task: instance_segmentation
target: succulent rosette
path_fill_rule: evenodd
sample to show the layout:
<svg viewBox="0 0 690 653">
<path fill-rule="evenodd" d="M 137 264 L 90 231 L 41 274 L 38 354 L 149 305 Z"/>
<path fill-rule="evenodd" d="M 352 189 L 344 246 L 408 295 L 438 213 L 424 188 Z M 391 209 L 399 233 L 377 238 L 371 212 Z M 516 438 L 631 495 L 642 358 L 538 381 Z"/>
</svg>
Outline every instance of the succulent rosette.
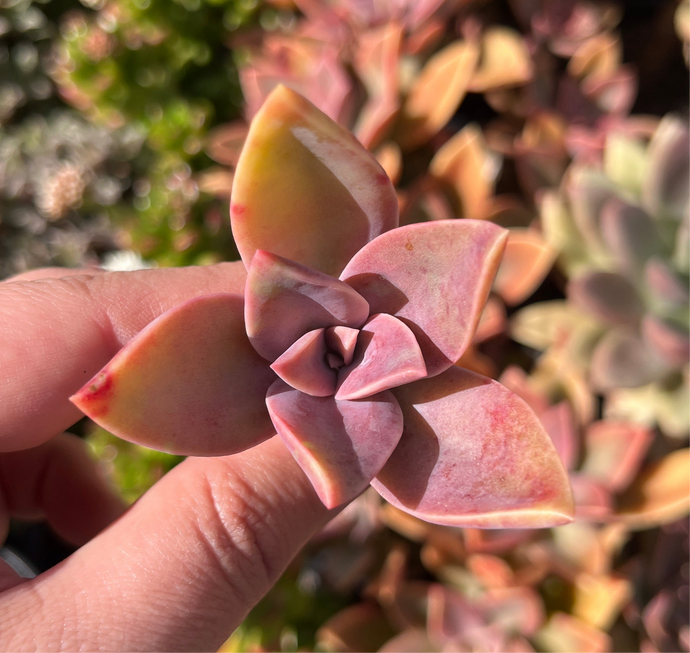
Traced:
<svg viewBox="0 0 690 653">
<path fill-rule="evenodd" d="M 354 137 L 293 91 L 280 87 L 272 93 L 254 119 L 237 167 L 230 210 L 234 236 L 247 272 L 244 296 L 230 293 L 198 297 L 163 314 L 136 337 L 71 400 L 100 425 L 127 440 L 166 451 L 190 455 L 235 454 L 278 433 L 329 509 L 351 500 L 371 484 L 388 502 L 424 520 L 442 524 L 482 527 L 546 527 L 571 521 L 573 506 L 567 475 L 551 442 L 532 410 L 517 396 L 493 380 L 455 366 L 471 342 L 502 254 L 507 232 L 492 223 L 470 220 L 446 220 L 398 227 L 398 203 L 394 189 L 380 166 Z"/>
</svg>

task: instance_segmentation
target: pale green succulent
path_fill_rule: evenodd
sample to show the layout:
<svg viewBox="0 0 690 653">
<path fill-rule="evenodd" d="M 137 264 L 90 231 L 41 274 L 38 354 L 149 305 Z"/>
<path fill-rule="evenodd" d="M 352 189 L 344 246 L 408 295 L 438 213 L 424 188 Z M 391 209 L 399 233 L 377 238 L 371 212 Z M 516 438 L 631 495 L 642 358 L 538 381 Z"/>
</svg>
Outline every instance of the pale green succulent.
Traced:
<svg viewBox="0 0 690 653">
<path fill-rule="evenodd" d="M 688 409 L 689 304 L 688 255 L 689 212 L 688 208 L 689 140 L 687 126 L 677 117 L 662 118 L 648 141 L 619 130 L 608 135 L 601 166 L 572 164 L 559 190 L 547 191 L 542 198 L 540 212 L 543 231 L 549 243 L 559 251 L 558 265 L 568 278 L 565 300 L 531 305 L 514 316 L 513 338 L 540 351 L 552 346 L 561 349 L 570 364 L 587 373 L 591 386 L 608 397 L 605 409 L 611 416 L 658 424 L 670 435 L 687 434 L 690 420 Z"/>
</svg>

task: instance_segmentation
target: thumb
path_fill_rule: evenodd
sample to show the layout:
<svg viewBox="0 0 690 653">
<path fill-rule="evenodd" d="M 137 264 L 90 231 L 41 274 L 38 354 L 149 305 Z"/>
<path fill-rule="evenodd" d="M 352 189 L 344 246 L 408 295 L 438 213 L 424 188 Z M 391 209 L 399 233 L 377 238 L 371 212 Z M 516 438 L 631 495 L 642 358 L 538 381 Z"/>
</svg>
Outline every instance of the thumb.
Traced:
<svg viewBox="0 0 690 653">
<path fill-rule="evenodd" d="M 35 579 L 12 588 L 0 596 L 0 650 L 215 650 L 268 590 L 302 546 L 331 516 L 318 499 L 308 480 L 277 437 L 239 455 L 217 458 L 188 458 L 165 477 L 114 524 L 64 562 Z"/>
</svg>

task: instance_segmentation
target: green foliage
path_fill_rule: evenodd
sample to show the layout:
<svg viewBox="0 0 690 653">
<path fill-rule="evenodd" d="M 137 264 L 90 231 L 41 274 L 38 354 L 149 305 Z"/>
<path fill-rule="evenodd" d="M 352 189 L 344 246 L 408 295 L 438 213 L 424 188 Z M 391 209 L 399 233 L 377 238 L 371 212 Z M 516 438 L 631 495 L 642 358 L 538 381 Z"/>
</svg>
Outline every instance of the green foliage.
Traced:
<svg viewBox="0 0 690 653">
<path fill-rule="evenodd" d="M 236 257 L 231 235 L 221 214 L 223 205 L 199 193 L 193 176 L 211 163 L 202 150 L 205 134 L 212 125 L 239 116 L 242 98 L 232 55 L 225 42 L 229 30 L 249 22 L 256 12 L 256 2 L 232 0 L 190 0 L 171 2 L 163 0 L 118 0 L 111 3 L 93 2 L 95 12 L 75 12 L 63 22 L 60 51 L 53 74 L 65 98 L 96 122 L 113 128 L 126 124 L 142 130 L 147 136 L 140 155 L 133 163 L 131 203 L 115 206 L 110 216 L 129 233 L 129 244 L 165 266 L 206 263 Z"/>
<path fill-rule="evenodd" d="M 138 498 L 166 473 L 182 461 L 183 457 L 169 454 L 153 450 L 127 442 L 116 437 L 104 430 L 97 427 L 88 438 L 88 442 L 94 455 L 104 467 L 125 500 L 130 503 L 134 502 Z"/>
</svg>

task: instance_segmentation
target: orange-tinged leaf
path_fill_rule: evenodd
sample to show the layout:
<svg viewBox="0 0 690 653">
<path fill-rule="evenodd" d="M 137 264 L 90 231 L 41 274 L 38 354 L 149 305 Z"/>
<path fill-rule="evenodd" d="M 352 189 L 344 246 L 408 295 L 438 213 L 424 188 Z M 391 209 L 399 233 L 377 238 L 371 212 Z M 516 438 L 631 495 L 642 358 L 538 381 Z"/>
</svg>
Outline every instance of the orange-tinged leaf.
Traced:
<svg viewBox="0 0 690 653">
<path fill-rule="evenodd" d="M 493 193 L 497 170 L 495 158 L 490 155 L 481 129 L 474 123 L 465 127 L 439 149 L 432 161 L 429 168 L 432 175 L 449 185 L 456 195 L 461 208 L 461 217 L 476 219 L 486 218 L 489 210 L 489 200 Z"/>
<path fill-rule="evenodd" d="M 231 215 L 233 233 L 243 261 L 248 268 L 256 250 L 262 249 L 337 277 L 351 257 L 374 237 L 398 225 L 398 204 L 394 189 L 382 168 L 354 137 L 298 94 L 282 86 L 273 91 L 253 121 L 236 170 L 232 194 Z"/>
<path fill-rule="evenodd" d="M 482 92 L 510 86 L 520 86 L 526 84 L 532 80 L 534 74 L 532 60 L 523 38 L 517 31 L 506 27 L 491 27 L 483 34 L 481 48 L 481 62 L 471 79 L 468 89 L 473 92 Z"/>
<path fill-rule="evenodd" d="M 684 448 L 668 455 L 662 459 L 651 464 L 644 469 L 621 499 L 616 517 L 632 529 L 646 529 L 672 522 L 688 514 L 690 507 L 690 449 Z"/>
<path fill-rule="evenodd" d="M 632 597 L 633 593 L 633 587 L 629 580 L 620 576 L 598 576 L 582 573 L 576 578 L 572 614 L 590 625 L 605 631 L 609 630 L 622 610 Z"/>
<path fill-rule="evenodd" d="M 556 612 L 542 629 L 537 633 L 536 640 L 541 649 L 558 653 L 603 653 L 611 650 L 611 639 L 606 633 L 571 615 L 561 612 Z"/>
<path fill-rule="evenodd" d="M 468 41 L 456 41 L 447 46 L 435 55 L 427 62 L 413 86 L 403 106 L 399 128 L 399 141 L 404 149 L 412 149 L 423 144 L 433 137 L 451 118 L 464 98 L 479 57 L 479 50 L 476 44 Z"/>
<path fill-rule="evenodd" d="M 509 231 L 505 252 L 494 283 L 494 289 L 508 305 L 517 305 L 526 300 L 540 285 L 552 267 L 557 254 L 556 250 L 548 244 L 540 233 L 532 229 L 514 228 Z"/>
<path fill-rule="evenodd" d="M 166 452 L 188 455 L 221 455 L 235 453 L 257 444 L 275 433 L 264 401 L 267 389 L 277 377 L 250 344 L 244 329 L 242 296 L 233 294 L 217 294 L 195 298 L 165 313 L 148 326 L 112 359 L 100 373 L 71 398 L 72 402 L 99 425 L 121 438 Z"/>
<path fill-rule="evenodd" d="M 605 78 L 615 72 L 622 63 L 622 44 L 619 37 L 608 31 L 594 36 L 583 42 L 573 55 L 568 64 L 568 72 L 574 77 L 581 79 L 585 77 Z"/>
</svg>

